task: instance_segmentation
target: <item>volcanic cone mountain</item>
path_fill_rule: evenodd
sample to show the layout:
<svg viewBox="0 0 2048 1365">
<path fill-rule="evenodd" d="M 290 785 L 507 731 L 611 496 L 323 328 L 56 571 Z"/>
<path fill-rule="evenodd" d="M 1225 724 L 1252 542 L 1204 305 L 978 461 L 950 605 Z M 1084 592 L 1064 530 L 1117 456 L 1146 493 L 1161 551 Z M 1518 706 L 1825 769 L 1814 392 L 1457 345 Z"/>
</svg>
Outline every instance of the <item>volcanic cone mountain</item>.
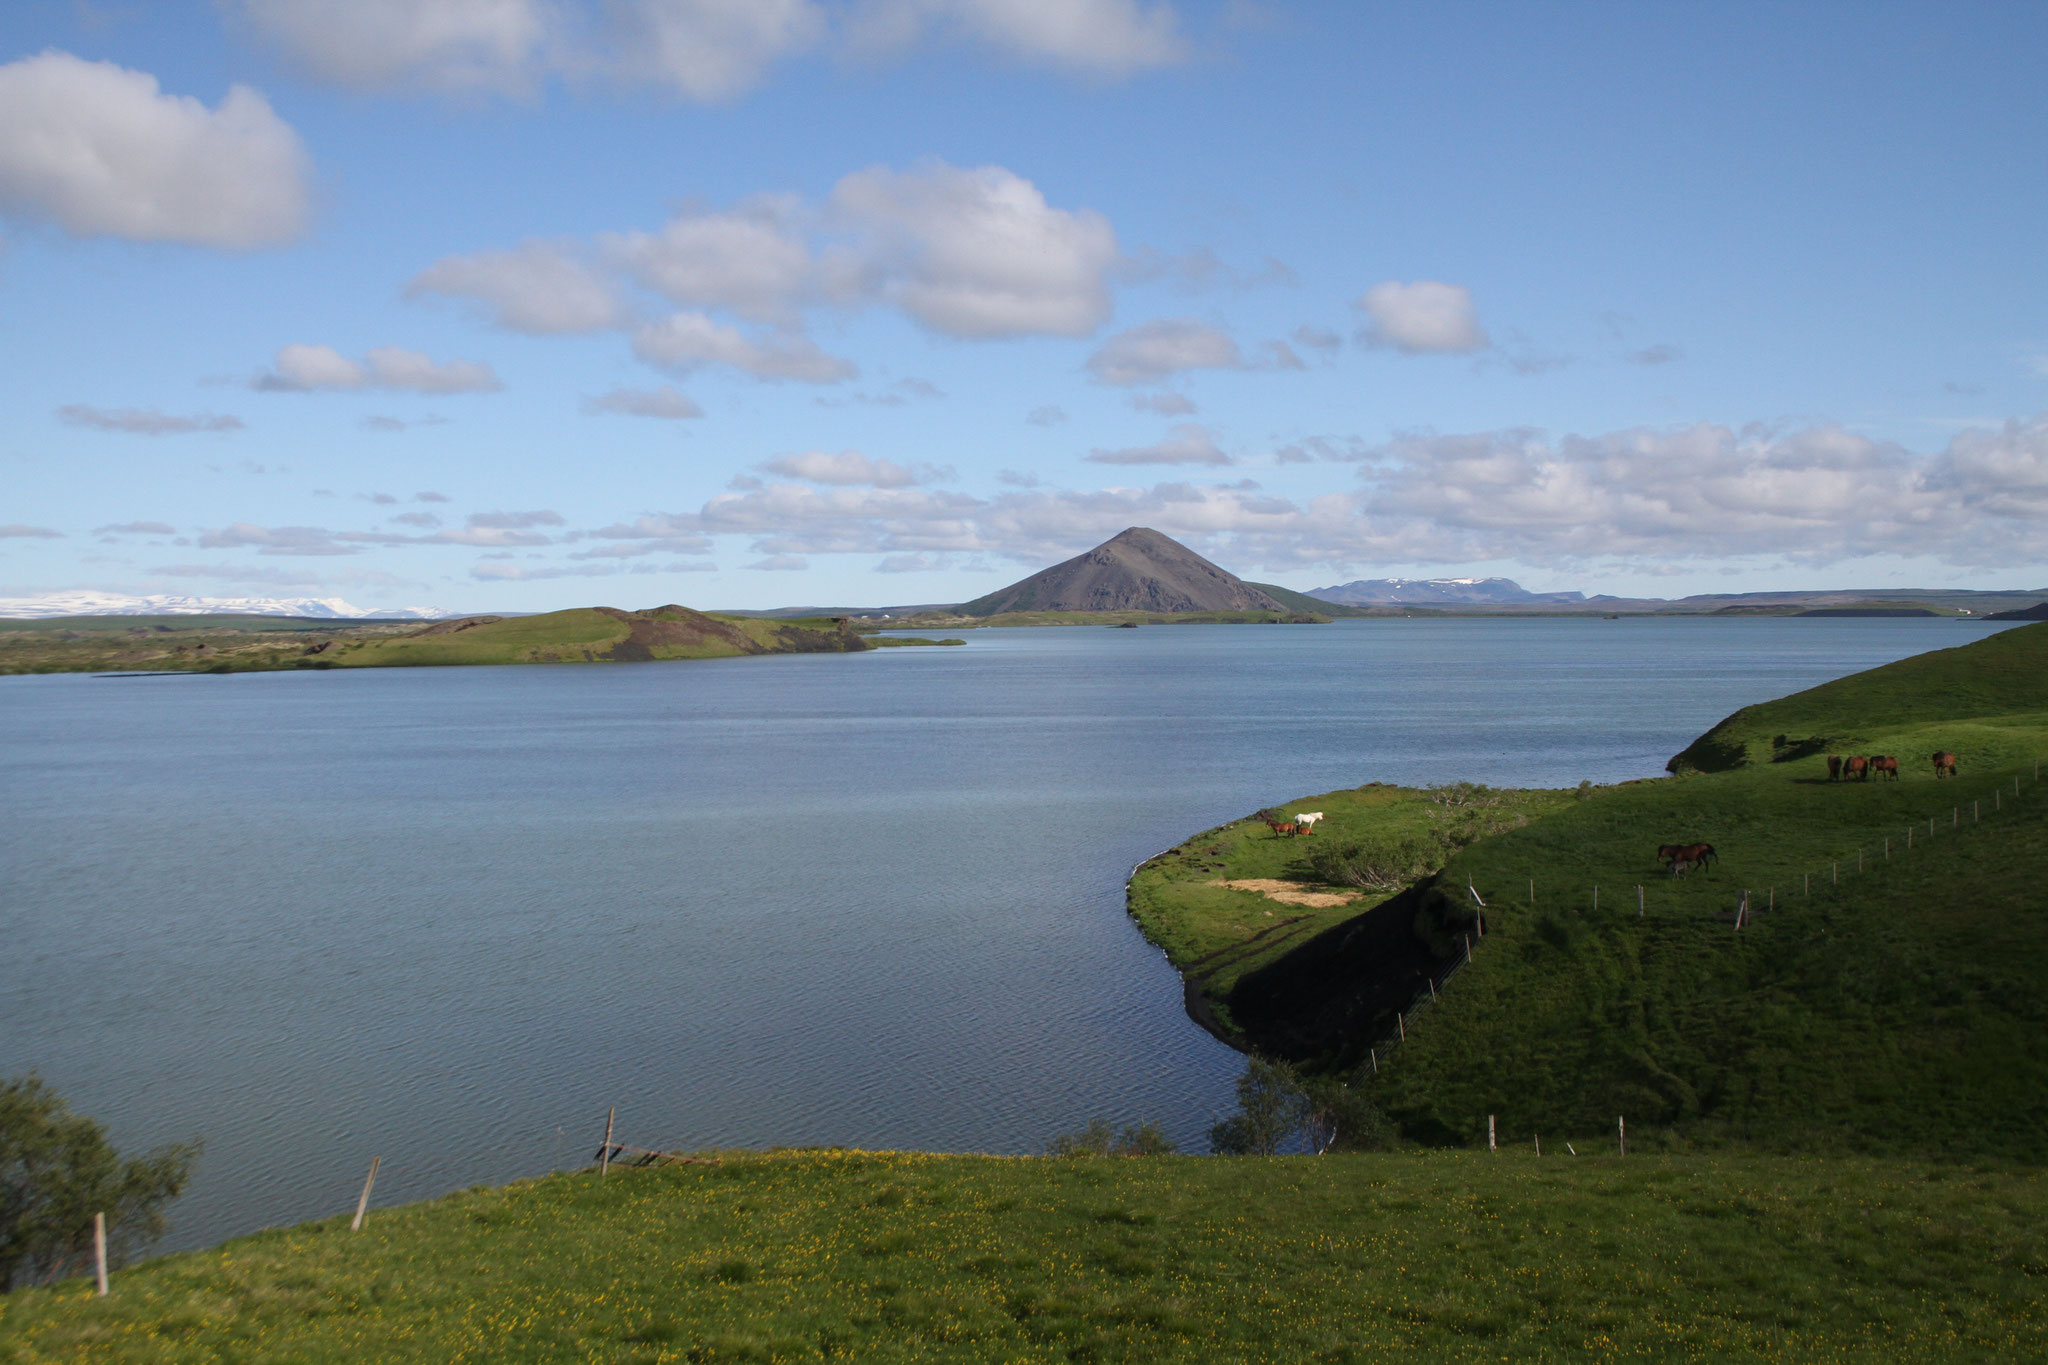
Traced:
<svg viewBox="0 0 2048 1365">
<path fill-rule="evenodd" d="M 1191 613 L 1217 611 L 1288 611 L 1282 603 L 1157 531 L 1133 526 L 1090 551 L 959 607 L 962 613 L 975 616 L 1031 611 Z"/>
</svg>

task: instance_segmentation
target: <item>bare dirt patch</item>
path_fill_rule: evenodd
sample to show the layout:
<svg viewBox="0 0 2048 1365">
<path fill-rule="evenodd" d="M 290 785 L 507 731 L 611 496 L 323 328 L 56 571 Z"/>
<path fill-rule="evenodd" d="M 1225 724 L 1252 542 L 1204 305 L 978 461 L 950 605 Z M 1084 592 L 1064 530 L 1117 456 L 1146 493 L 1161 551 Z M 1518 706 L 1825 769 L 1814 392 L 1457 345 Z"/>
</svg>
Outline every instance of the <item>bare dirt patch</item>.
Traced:
<svg viewBox="0 0 2048 1365">
<path fill-rule="evenodd" d="M 1279 879 L 1261 878 L 1260 879 L 1214 880 L 1206 884 L 1257 893 L 1280 903 L 1311 908 L 1333 908 L 1349 904 L 1358 899 L 1361 893 L 1353 891 L 1310 890 L 1311 885 Z"/>
</svg>

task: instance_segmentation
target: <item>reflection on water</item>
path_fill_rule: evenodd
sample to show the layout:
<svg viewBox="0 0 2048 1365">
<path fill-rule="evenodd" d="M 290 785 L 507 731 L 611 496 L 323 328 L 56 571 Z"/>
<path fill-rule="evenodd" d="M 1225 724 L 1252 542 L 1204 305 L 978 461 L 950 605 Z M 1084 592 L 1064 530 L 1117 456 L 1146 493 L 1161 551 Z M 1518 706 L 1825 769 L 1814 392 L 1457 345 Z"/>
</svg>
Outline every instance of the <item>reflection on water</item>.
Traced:
<svg viewBox="0 0 2048 1365">
<path fill-rule="evenodd" d="M 1692 736 L 1736 706 L 1983 633 L 1985 626 L 1926 620 L 1375 621 L 1311 626 L 974 631 L 967 647 L 633 666 L 410 670 L 114 680 L 71 677 L 0 679 L 0 933 L 0 1073 L 35 1068 L 128 1147 L 203 1135 L 209 1146 L 168 1245 L 185 1246 L 350 1207 L 371 1155 L 384 1157 L 377 1195 L 391 1202 L 586 1161 L 614 1104 L 624 1141 L 679 1146 L 821 1144 L 1027 1151 L 1092 1116 L 1156 1119 L 1191 1147 L 1227 1103 L 1237 1058 L 1183 1017 L 1177 978 L 1124 918 L 1121 885 L 1132 864 L 1196 830 L 1291 797 L 1374 780 L 1566 785 L 1652 775 Z"/>
</svg>

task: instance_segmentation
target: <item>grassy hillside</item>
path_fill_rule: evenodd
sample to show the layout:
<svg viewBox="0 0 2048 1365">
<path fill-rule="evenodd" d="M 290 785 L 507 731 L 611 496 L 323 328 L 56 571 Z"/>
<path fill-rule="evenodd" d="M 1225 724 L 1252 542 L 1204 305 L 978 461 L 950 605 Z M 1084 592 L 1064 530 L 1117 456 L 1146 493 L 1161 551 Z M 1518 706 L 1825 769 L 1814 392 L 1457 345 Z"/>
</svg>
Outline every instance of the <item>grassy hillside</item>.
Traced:
<svg viewBox="0 0 2048 1365">
<path fill-rule="evenodd" d="M 824 1151 L 732 1157 L 720 1165 L 562 1175 L 375 1213 L 358 1235 L 339 1217 L 152 1262 L 116 1276 L 110 1299 L 93 1298 L 88 1280 L 0 1297 L 0 1359 L 8 1362 L 505 1361 L 674 1362 L 1467 1361 L 1538 1358 L 2025 1359 L 2048 1353 L 2038 1285 L 2048 1265 L 2048 1183 L 2038 1171 L 1742 1156 L 1616 1156 L 1590 1135 L 1570 1157 L 1560 1137 L 1532 1150 L 1281 1158 L 1029 1159 Z"/>
<path fill-rule="evenodd" d="M 1742 1141 L 1784 1147 L 1998 1154 L 2039 1161 L 2038 1096 L 2048 1089 L 2048 913 L 2037 884 L 2048 852 L 2048 797 L 2035 784 L 2034 755 L 2048 755 L 2039 679 L 2048 671 L 2048 628 L 2038 626 L 1897 664 L 1738 713 L 1713 731 L 1731 763 L 1718 771 L 1594 791 L 1452 855 L 1440 875 L 1241 974 L 1226 997 L 1230 1020 L 1262 1048 L 1330 1068 L 1364 1067 L 1379 1101 L 1413 1138 L 1473 1142 L 1491 1112 L 1512 1133 L 1583 1130 L 1626 1113 L 1647 1141 Z M 1960 778 L 1938 780 L 1922 757 L 1903 764 L 1899 782 L 1830 783 L 1823 753 L 1838 741 L 1853 751 L 1922 755 L 1949 748 L 1962 757 Z M 1720 862 L 1677 881 L 1657 863 L 1658 844 L 1712 842 Z M 1474 889 L 1487 907 L 1470 965 L 1449 976 L 1481 922 Z M 1734 914 L 1746 895 L 1755 912 L 1738 931 Z"/>
<path fill-rule="evenodd" d="M 1930 724 L 1944 734 L 1949 722 L 1997 717 L 2003 730 L 2025 716 L 2028 727 L 2048 726 L 2048 639 L 2043 627 L 2020 627 L 1957 648 L 1918 655 L 1778 699 L 1743 708 L 1713 727 L 1672 760 L 1672 771 L 1713 771 L 1782 759 L 1787 753 L 1876 752 L 1910 755 L 1917 765 L 1943 743 L 1938 733 L 1931 744 L 1919 729 Z"/>
</svg>

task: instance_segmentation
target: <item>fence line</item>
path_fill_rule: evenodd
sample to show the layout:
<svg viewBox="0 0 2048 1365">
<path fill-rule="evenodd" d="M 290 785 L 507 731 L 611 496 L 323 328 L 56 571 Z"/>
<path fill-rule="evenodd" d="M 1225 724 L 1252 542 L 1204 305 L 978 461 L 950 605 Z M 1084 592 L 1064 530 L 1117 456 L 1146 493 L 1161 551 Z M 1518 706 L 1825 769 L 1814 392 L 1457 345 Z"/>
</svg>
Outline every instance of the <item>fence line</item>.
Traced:
<svg viewBox="0 0 2048 1365">
<path fill-rule="evenodd" d="M 1464 937 L 1462 955 L 1443 971 L 1424 975 L 1424 985 L 1396 1015 L 1394 1029 L 1368 1044 L 1369 1059 L 1373 1074 L 1378 1074 L 1382 1056 L 1406 1040 L 1406 1024 L 1435 1004 L 1450 981 L 1472 963 L 1474 937 L 1469 934 Z M 1743 890 L 1733 915 L 1736 930 L 1742 930 L 1756 912 L 1749 889 Z M 1488 905 L 1469 878 L 1466 887 L 1472 901 L 1484 912 Z M 1811 899 L 1812 870 L 1801 871 L 1802 898 Z M 1994 789 L 1994 813 L 2002 812 L 2002 794 L 2005 784 L 2002 776 Z M 1840 886 L 1839 860 L 1829 863 L 1830 886 Z M 1646 918 L 1644 887 L 1638 883 L 1638 918 Z M 1775 912 L 1775 886 L 1765 888 L 1767 911 Z M 1485 919 L 1483 913 L 1474 917 L 1479 940 L 1485 939 Z M 1919 825 L 1917 820 L 1907 828 L 1907 850 L 1914 850 L 1913 835 Z M 1532 877 L 1528 878 L 1529 908 L 1535 909 L 1535 885 Z M 1938 815 L 1927 817 L 1928 839 L 1933 840 Z M 1960 803 L 1952 808 L 1952 827 L 1960 828 Z M 2021 778 L 2017 774 L 2011 779 L 2015 798 L 2021 794 Z M 1982 823 L 1977 808 L 1981 799 L 1973 802 L 1973 823 Z M 1886 858 L 1889 854 L 1889 835 L 1883 837 Z M 1856 851 L 1861 871 L 1863 849 L 1860 845 Z M 1597 888 L 1595 884 L 1592 901 L 1597 910 Z M 2035 761 L 2035 773 L 2038 784 L 2039 760 Z"/>
</svg>

